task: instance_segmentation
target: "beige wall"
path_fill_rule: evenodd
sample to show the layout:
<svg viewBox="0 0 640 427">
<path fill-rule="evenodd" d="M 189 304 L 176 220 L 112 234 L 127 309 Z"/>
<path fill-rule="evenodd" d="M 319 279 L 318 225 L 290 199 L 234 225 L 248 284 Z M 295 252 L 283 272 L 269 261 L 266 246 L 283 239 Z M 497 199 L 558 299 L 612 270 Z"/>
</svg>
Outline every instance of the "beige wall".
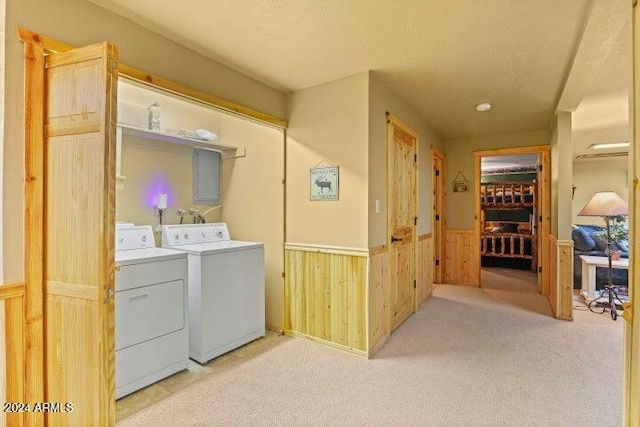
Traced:
<svg viewBox="0 0 640 427">
<path fill-rule="evenodd" d="M 628 157 L 622 158 L 603 159 L 595 160 L 573 162 L 573 185 L 577 186 L 572 202 L 573 212 L 572 223 L 577 224 L 591 224 L 604 225 L 604 219 L 596 217 L 587 217 L 577 216 L 577 214 L 586 204 L 595 193 L 601 191 L 614 191 L 628 203 L 629 191 L 627 180 L 628 176 Z"/>
<path fill-rule="evenodd" d="M 368 233 L 369 247 L 375 247 L 386 243 L 387 211 L 387 126 L 385 112 L 389 112 L 401 120 L 420 135 L 418 151 L 418 235 L 431 232 L 432 217 L 431 186 L 431 147 L 442 149 L 442 141 L 438 134 L 425 123 L 418 113 L 379 82 L 374 72 L 370 72 L 369 84 L 369 175 L 368 212 L 369 228 Z M 375 200 L 380 200 L 382 208 L 380 213 L 375 213 Z"/>
<path fill-rule="evenodd" d="M 221 195 L 223 203 L 222 218 L 228 224 L 232 238 L 238 240 L 265 242 L 266 303 L 266 323 L 268 329 L 276 331 L 282 329 L 284 255 L 283 251 L 284 237 L 284 187 L 282 182 L 284 178 L 284 136 L 282 131 L 226 115 L 222 122 L 225 139 L 230 143 L 246 147 L 246 157 L 222 161 L 222 180 Z"/>
<path fill-rule="evenodd" d="M 158 218 L 154 204 L 154 198 L 159 192 L 168 194 L 168 207 L 163 216 L 163 224 L 175 224 L 179 222 L 176 212 L 177 207 L 187 209 L 193 206 L 192 147 L 162 142 L 124 135 L 122 149 L 122 172 L 126 177 L 121 190 L 116 191 L 116 221 L 132 222 L 138 225 L 153 225 L 158 224 Z M 215 210 L 206 216 L 207 221 L 214 222 L 220 218 L 219 210 Z M 195 206 L 202 212 L 212 206 Z M 190 222 L 192 217 L 186 217 Z"/>
<path fill-rule="evenodd" d="M 367 208 L 368 204 L 368 73 L 366 72 L 293 93 L 289 97 L 289 128 L 287 134 L 286 165 L 287 194 L 286 207 L 286 238 L 288 242 L 346 247 L 368 248 Z M 339 201 L 310 201 L 309 186 L 309 170 L 323 160 L 339 166 Z"/>
<path fill-rule="evenodd" d="M 208 59 L 142 27 L 131 21 L 107 11 L 84 0 L 7 0 L 6 28 L 13 29 L 7 35 L 4 53 L 6 64 L 6 101 L 4 146 L 3 197 L 5 209 L 3 213 L 4 282 L 20 281 L 23 276 L 23 196 L 22 192 L 23 162 L 23 47 L 13 31 L 18 25 L 74 45 L 84 45 L 105 40 L 113 41 L 119 47 L 121 62 L 274 115 L 285 117 L 285 98 L 283 94 L 222 65 Z"/>
<path fill-rule="evenodd" d="M 550 135 L 542 130 L 533 132 L 498 134 L 474 138 L 451 140 L 447 140 L 445 144 L 446 164 L 446 175 L 444 179 L 446 187 L 446 228 L 453 230 L 470 230 L 474 228 L 474 217 L 475 213 L 473 188 L 475 180 L 474 159 L 474 151 L 542 145 L 548 145 L 550 141 Z M 470 190 L 466 192 L 452 192 L 452 181 L 460 170 L 469 182 Z"/>
<path fill-rule="evenodd" d="M 559 240 L 571 240 L 571 232 L 572 206 L 571 199 L 573 175 L 572 146 L 571 113 L 562 111 L 557 113 L 552 128 L 551 151 L 551 160 L 552 164 L 551 177 L 551 185 L 552 189 L 551 200 L 551 224 L 550 233 Z"/>
</svg>

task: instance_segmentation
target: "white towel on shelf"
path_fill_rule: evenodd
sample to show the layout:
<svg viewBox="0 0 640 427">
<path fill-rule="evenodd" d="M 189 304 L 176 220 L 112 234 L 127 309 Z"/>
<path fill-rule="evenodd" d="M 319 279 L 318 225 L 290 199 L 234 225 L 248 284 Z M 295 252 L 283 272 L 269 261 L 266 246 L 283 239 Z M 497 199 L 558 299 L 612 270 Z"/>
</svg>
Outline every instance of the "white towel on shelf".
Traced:
<svg viewBox="0 0 640 427">
<path fill-rule="evenodd" d="M 195 132 L 201 139 L 209 141 L 213 141 L 213 140 L 217 139 L 217 135 L 214 133 L 205 129 L 197 129 Z"/>
</svg>

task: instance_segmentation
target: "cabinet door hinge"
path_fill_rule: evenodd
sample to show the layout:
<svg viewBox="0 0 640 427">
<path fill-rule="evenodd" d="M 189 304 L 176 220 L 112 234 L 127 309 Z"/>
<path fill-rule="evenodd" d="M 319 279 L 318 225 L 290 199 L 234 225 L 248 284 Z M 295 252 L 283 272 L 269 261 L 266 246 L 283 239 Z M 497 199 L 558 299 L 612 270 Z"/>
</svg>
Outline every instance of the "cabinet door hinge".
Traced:
<svg viewBox="0 0 640 427">
<path fill-rule="evenodd" d="M 417 224 L 418 217 L 416 217 L 418 216 L 414 217 L 414 225 L 418 225 Z"/>
<path fill-rule="evenodd" d="M 439 221 L 440 220 L 440 216 L 438 215 L 436 215 L 435 218 L 436 221 Z"/>
<path fill-rule="evenodd" d="M 413 286 L 415 290 L 417 287 L 417 283 L 415 279 L 413 282 Z"/>
<path fill-rule="evenodd" d="M 538 273 L 541 273 L 542 271 L 542 266 L 538 266 Z"/>
<path fill-rule="evenodd" d="M 435 260 L 435 265 L 438 266 L 440 265 L 440 263 L 438 259 Z"/>
<path fill-rule="evenodd" d="M 440 171 L 436 169 L 435 172 L 435 176 L 439 176 L 440 175 Z"/>
<path fill-rule="evenodd" d="M 417 162 L 417 154 L 414 154 L 414 162 Z"/>
<path fill-rule="evenodd" d="M 538 170 L 541 171 L 543 170 L 543 165 L 541 164 L 538 165 Z"/>
<path fill-rule="evenodd" d="M 542 223 L 543 219 L 542 215 L 540 215 L 539 218 L 539 222 Z"/>
</svg>

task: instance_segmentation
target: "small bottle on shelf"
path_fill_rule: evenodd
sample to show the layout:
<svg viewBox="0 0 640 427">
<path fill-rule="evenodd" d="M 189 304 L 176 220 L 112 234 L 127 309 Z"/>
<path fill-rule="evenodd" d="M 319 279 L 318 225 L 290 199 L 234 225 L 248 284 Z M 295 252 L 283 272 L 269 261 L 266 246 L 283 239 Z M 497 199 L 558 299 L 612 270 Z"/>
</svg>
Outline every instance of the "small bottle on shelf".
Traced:
<svg viewBox="0 0 640 427">
<path fill-rule="evenodd" d="M 147 108 L 149 113 L 148 118 L 148 129 L 154 131 L 160 131 L 160 121 L 161 109 L 158 103 L 155 102 Z"/>
</svg>

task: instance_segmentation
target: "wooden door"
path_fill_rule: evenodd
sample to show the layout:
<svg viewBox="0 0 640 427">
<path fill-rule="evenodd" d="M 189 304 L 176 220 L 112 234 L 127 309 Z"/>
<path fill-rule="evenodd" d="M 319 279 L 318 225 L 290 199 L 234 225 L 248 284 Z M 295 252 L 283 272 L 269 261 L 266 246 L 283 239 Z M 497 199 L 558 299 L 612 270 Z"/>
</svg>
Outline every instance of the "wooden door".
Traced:
<svg viewBox="0 0 640 427">
<path fill-rule="evenodd" d="M 445 224 L 444 197 L 444 154 L 437 150 L 432 149 L 432 184 L 433 216 L 432 226 L 433 256 L 433 262 L 432 267 L 434 272 L 433 277 L 434 283 L 443 283 L 444 272 L 444 264 L 445 258 L 444 254 Z"/>
<path fill-rule="evenodd" d="M 115 150 L 117 52 L 114 46 L 103 43 L 49 55 L 45 59 L 45 137 L 44 228 L 45 249 L 44 264 L 45 306 L 45 401 L 71 403 L 74 411 L 66 413 L 46 413 L 48 426 L 115 426 L 114 301 Z"/>
<path fill-rule="evenodd" d="M 389 203 L 388 218 L 388 245 L 389 249 L 388 264 L 388 272 L 390 319 L 390 330 L 394 329 L 404 321 L 414 310 L 415 288 L 415 258 L 416 236 L 415 231 L 416 221 L 416 194 L 417 134 L 404 125 L 400 121 L 389 114 L 388 119 L 388 199 Z"/>
<path fill-rule="evenodd" d="M 550 274 L 551 268 L 549 254 L 549 240 L 551 216 L 550 200 L 551 166 L 550 154 L 549 150 L 545 150 L 540 153 L 539 159 L 542 169 L 538 174 L 539 183 L 538 184 L 538 201 L 539 205 L 538 210 L 538 225 L 537 229 L 538 235 L 538 266 L 543 268 L 538 272 L 538 280 L 539 290 L 543 296 L 549 295 L 550 287 Z"/>
</svg>

